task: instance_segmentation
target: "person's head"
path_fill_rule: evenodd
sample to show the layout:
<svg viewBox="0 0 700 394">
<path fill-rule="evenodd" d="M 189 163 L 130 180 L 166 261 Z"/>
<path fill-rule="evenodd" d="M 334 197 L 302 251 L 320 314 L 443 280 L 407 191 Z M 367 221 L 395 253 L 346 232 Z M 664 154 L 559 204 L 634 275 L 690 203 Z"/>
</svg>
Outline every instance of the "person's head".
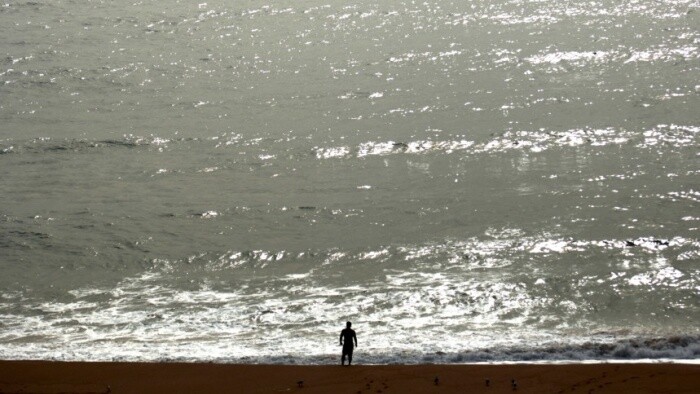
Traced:
<svg viewBox="0 0 700 394">
<path fill-rule="evenodd" d="M 349 328 L 350 328 L 352 324 L 349 320 L 346 324 L 346 327 Z"/>
</svg>

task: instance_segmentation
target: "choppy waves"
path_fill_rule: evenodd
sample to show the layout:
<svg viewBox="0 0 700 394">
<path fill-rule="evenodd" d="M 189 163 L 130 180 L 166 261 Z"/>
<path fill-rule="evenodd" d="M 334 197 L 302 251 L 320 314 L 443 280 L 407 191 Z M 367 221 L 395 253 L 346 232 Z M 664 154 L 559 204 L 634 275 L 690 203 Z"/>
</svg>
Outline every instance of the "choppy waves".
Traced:
<svg viewBox="0 0 700 394">
<path fill-rule="evenodd" d="M 53 301 L 22 292 L 4 293 L 0 302 L 3 317 L 2 358 L 32 358 L 110 360 L 187 360 L 194 361 L 334 363 L 337 324 L 352 317 L 359 332 L 363 363 L 466 362 L 557 360 L 657 359 L 700 359 L 700 342 L 691 317 L 697 313 L 698 270 L 684 263 L 683 255 L 700 251 L 700 241 L 677 237 L 669 239 L 646 237 L 634 239 L 578 240 L 552 234 L 529 236 L 519 229 L 491 229 L 482 237 L 439 244 L 409 245 L 357 251 L 339 249 L 301 252 L 252 250 L 203 253 L 174 261 L 152 259 L 143 273 L 123 278 L 113 287 L 80 287 Z M 653 323 L 675 318 L 674 328 Z M 607 265 L 601 265 L 600 258 L 614 254 Z"/>
<path fill-rule="evenodd" d="M 318 146 L 311 148 L 312 155 L 318 159 L 359 158 L 397 154 L 453 154 L 468 155 L 518 151 L 535 153 L 557 148 L 572 148 L 583 146 L 631 145 L 640 149 L 659 147 L 670 149 L 686 148 L 698 145 L 700 137 L 700 126 L 689 125 L 661 124 L 653 128 L 641 131 L 612 128 L 592 129 L 586 128 L 561 131 L 540 129 L 536 131 L 520 130 L 507 131 L 484 141 L 469 140 L 462 136 L 455 139 L 440 140 L 436 139 L 397 141 L 365 141 L 356 145 Z M 29 141 L 0 141 L 0 154 L 76 153 L 98 149 L 143 148 L 160 152 L 176 149 L 185 149 L 192 145 L 204 146 L 209 149 L 254 149 L 252 155 L 263 160 L 276 159 L 279 155 L 285 159 L 307 157 L 293 137 L 281 139 L 269 139 L 261 138 L 245 139 L 239 134 L 225 133 L 219 136 L 204 138 L 163 138 L 156 136 L 144 136 L 126 135 L 120 139 L 100 140 L 95 141 L 87 140 L 39 138 Z"/>
<path fill-rule="evenodd" d="M 266 4 L 140 2 L 127 9 L 115 2 L 69 3 L 9 2 L 0 6 L 0 166 L 4 171 L 0 179 L 0 358 L 336 363 L 336 335 L 346 319 L 354 320 L 360 336 L 359 358 L 366 362 L 455 362 L 661 358 L 698 360 L 699 272 L 697 158 L 700 42 L 697 0 L 562 2 L 543 1 L 359 2 L 313 6 L 286 1 Z"/>
</svg>

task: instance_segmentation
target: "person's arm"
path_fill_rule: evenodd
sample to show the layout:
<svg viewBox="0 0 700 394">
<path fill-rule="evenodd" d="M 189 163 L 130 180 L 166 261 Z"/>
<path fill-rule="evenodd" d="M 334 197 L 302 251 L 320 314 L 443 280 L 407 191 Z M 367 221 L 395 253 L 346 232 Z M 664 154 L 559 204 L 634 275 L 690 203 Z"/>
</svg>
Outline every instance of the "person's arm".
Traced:
<svg viewBox="0 0 700 394">
<path fill-rule="evenodd" d="M 357 344 L 357 338 L 355 333 L 353 331 L 353 338 L 355 343 L 355 347 L 359 346 Z"/>
<path fill-rule="evenodd" d="M 339 341 L 340 339 L 340 345 L 343 345 L 343 333 L 341 330 Z"/>
</svg>

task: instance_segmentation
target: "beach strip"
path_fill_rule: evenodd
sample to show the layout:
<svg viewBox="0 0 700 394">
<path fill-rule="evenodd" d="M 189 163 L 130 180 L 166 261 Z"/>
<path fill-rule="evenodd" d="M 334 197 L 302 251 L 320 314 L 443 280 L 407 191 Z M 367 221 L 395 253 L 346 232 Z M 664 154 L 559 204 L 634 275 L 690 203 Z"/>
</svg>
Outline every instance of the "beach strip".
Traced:
<svg viewBox="0 0 700 394">
<path fill-rule="evenodd" d="M 665 393 L 700 393 L 700 364 L 660 363 L 530 364 L 406 365 L 356 365 L 350 366 L 264 365 L 201 363 L 74 362 L 36 361 L 0 361 L 0 393 L 78 393 L 82 394 L 113 393 L 350 393 L 354 394 L 385 393 Z"/>
</svg>

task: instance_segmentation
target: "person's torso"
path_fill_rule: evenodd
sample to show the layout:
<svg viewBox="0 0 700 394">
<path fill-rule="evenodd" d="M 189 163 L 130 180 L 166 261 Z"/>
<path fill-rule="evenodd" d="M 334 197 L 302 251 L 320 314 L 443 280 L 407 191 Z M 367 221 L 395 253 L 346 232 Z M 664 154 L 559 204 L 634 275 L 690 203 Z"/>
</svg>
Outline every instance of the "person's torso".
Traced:
<svg viewBox="0 0 700 394">
<path fill-rule="evenodd" d="M 354 330 L 346 328 L 342 331 L 342 335 L 344 339 L 344 343 L 347 344 L 345 345 L 352 344 L 353 338 L 355 337 L 355 333 Z"/>
</svg>

